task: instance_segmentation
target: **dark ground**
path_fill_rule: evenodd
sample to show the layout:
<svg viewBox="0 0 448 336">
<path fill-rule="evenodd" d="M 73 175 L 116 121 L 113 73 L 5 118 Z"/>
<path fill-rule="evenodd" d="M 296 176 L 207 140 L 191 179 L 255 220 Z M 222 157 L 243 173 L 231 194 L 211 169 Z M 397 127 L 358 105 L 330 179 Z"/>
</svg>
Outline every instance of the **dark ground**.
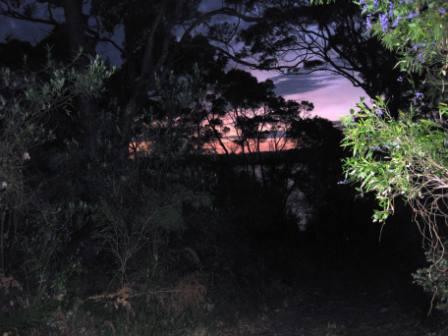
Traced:
<svg viewBox="0 0 448 336">
<path fill-rule="evenodd" d="M 343 335 L 365 336 L 448 336 L 448 321 L 444 315 L 434 309 L 429 317 L 432 297 L 413 284 L 412 273 L 426 264 L 420 236 L 407 208 L 397 203 L 397 211 L 385 227 L 372 223 L 371 214 L 375 204 L 370 197 L 359 198 L 351 186 L 340 186 L 323 192 L 319 202 L 325 204 L 307 232 L 300 232 L 287 220 L 277 220 L 280 194 L 270 187 L 259 189 L 246 181 L 230 177 L 224 184 L 224 193 L 228 200 L 220 200 L 218 188 L 217 198 L 221 216 L 211 221 L 209 215 L 193 213 L 184 240 L 196 243 L 191 246 L 200 258 L 202 266 L 199 270 L 209 278 L 207 299 L 209 312 L 203 327 L 198 327 L 192 335 L 241 336 L 335 336 Z M 326 179 L 316 178 L 317 184 L 324 185 Z M 321 190 L 313 186 L 311 191 Z M 324 160 L 308 160 L 318 162 Z"/>
<path fill-rule="evenodd" d="M 416 270 L 415 247 L 411 245 L 394 248 L 384 241 L 373 248 L 364 241 L 328 242 L 317 242 L 309 236 L 302 239 L 278 239 L 274 236 L 256 240 L 248 236 L 244 249 L 232 246 L 232 242 L 241 246 L 244 236 L 236 237 L 233 232 L 219 258 L 222 262 L 210 272 L 215 276 L 209 292 L 209 299 L 213 304 L 207 329 L 198 328 L 195 335 L 206 335 L 313 336 L 359 335 L 374 336 L 386 335 L 407 336 L 436 336 L 448 335 L 448 326 L 445 316 L 435 310 L 429 317 L 430 297 L 412 283 L 411 273 Z"/>
<path fill-rule="evenodd" d="M 161 244 L 159 261 L 147 257 L 155 252 L 142 249 L 129 266 L 129 275 L 124 284 L 117 283 L 116 261 L 107 254 L 94 255 L 87 249 L 83 250 L 88 262 L 81 274 L 76 273 L 66 285 L 70 292 L 66 300 L 51 299 L 43 306 L 27 303 L 8 314 L 0 317 L 0 335 L 66 336 L 337 336 L 448 336 L 448 322 L 445 315 L 434 310 L 429 317 L 431 297 L 413 284 L 412 273 L 426 265 L 419 236 L 406 208 L 402 206 L 383 229 L 382 239 L 378 242 L 380 227 L 371 223 L 372 200 L 367 197 L 360 199 L 350 187 L 337 186 L 333 191 L 323 191 L 319 200 L 327 200 L 318 220 L 305 232 L 299 232 L 296 226 L 281 215 L 281 192 L 270 186 L 261 187 L 244 177 L 226 175 L 214 194 L 214 205 L 201 207 L 184 206 L 185 228 L 166 237 L 166 245 Z M 315 178 L 323 184 L 323 178 Z"/>
</svg>

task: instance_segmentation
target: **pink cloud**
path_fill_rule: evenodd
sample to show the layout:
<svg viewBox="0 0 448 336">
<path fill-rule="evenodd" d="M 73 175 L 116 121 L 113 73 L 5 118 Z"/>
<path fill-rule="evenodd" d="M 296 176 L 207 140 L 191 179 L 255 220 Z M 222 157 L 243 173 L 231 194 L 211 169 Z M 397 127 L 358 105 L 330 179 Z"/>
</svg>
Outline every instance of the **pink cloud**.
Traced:
<svg viewBox="0 0 448 336">
<path fill-rule="evenodd" d="M 283 96 L 287 99 L 300 100 L 306 100 L 311 102 L 315 105 L 315 109 L 310 115 L 317 116 L 334 121 L 338 120 L 345 115 L 349 114 L 350 109 L 354 108 L 359 101 L 361 97 L 368 97 L 364 90 L 355 86 L 348 80 L 341 76 L 331 77 L 331 75 L 327 76 L 323 73 L 310 74 L 311 78 L 303 76 L 303 85 L 299 85 L 300 81 L 300 76 L 295 80 L 298 84 L 297 89 L 297 93 L 287 94 Z M 250 72 L 261 81 L 272 78 L 278 77 L 278 72 L 253 70 Z M 294 91 L 294 87 L 289 87 L 289 92 Z M 307 89 L 307 83 L 314 84 Z"/>
<path fill-rule="evenodd" d="M 311 115 L 319 116 L 334 121 L 338 120 L 345 115 L 349 114 L 350 109 L 354 108 L 359 101 L 361 97 L 368 97 L 364 90 L 358 87 L 354 87 L 352 83 L 343 77 L 340 77 L 329 85 L 309 92 L 298 94 L 294 94 L 285 96 L 286 99 L 308 100 L 314 103 L 315 108 Z"/>
</svg>

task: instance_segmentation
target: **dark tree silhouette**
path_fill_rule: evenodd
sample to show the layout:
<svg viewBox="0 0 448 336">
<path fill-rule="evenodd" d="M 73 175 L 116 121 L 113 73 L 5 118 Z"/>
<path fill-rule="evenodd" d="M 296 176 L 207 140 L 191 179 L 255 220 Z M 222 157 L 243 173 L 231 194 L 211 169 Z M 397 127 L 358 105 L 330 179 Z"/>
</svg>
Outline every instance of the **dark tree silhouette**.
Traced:
<svg viewBox="0 0 448 336">
<path fill-rule="evenodd" d="M 236 23 L 229 28 L 229 23 L 220 23 L 213 26 L 209 31 L 210 38 L 214 41 L 221 52 L 234 61 L 250 67 L 268 70 L 277 70 L 287 73 L 307 74 L 317 71 L 325 71 L 334 72 L 345 77 L 355 85 L 362 88 L 372 98 L 378 95 L 384 95 L 389 102 L 391 110 L 395 111 L 404 105 L 410 87 L 396 66 L 398 59 L 396 55 L 385 48 L 379 40 L 369 34 L 365 21 L 361 16 L 359 8 L 349 0 L 340 0 L 331 5 L 321 6 L 310 6 L 308 1 L 295 0 L 281 1 L 239 1 L 240 6 L 245 6 L 246 10 L 257 14 L 244 24 Z"/>
</svg>

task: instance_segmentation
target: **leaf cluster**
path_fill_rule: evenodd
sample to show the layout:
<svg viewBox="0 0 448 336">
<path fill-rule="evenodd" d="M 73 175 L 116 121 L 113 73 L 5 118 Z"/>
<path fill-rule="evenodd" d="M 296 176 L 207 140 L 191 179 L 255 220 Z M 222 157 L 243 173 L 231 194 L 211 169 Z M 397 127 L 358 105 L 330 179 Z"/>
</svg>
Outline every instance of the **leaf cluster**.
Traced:
<svg viewBox="0 0 448 336">
<path fill-rule="evenodd" d="M 438 122 L 426 119 L 414 120 L 412 113 L 402 114 L 399 119 L 392 118 L 387 110 L 385 102 L 379 99 L 370 107 L 363 102 L 358 105 L 358 110 L 344 119 L 344 135 L 343 146 L 352 152 L 352 156 L 345 160 L 344 165 L 347 178 L 354 181 L 361 182 L 360 192 L 374 192 L 381 208 L 374 213 L 374 221 L 384 222 L 394 211 L 394 200 L 401 195 L 408 202 L 420 197 L 424 179 L 434 176 L 446 178 L 448 162 L 447 134 Z M 443 104 L 440 109 L 441 114 L 446 114 L 446 108 Z"/>
</svg>

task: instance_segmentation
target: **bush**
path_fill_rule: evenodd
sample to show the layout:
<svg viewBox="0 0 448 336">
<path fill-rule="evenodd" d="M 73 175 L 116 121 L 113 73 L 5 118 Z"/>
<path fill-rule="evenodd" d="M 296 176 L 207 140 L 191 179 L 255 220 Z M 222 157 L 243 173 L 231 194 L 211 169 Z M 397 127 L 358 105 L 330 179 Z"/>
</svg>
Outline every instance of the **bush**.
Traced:
<svg viewBox="0 0 448 336">
<path fill-rule="evenodd" d="M 432 294 L 431 309 L 436 308 L 448 312 L 448 255 L 440 251 L 437 253 L 426 252 L 426 258 L 429 266 L 419 270 L 413 275 L 415 283 L 423 287 L 425 291 Z M 445 248 L 448 248 L 448 242 L 445 242 Z"/>
<path fill-rule="evenodd" d="M 39 72 L 13 71 L 9 69 L 0 69 L 0 201 L 0 273 L 19 273 L 36 282 L 28 287 L 36 288 L 38 293 L 49 286 L 47 281 L 50 264 L 55 252 L 64 244 L 67 237 L 68 223 L 73 218 L 73 209 L 64 202 L 51 202 L 51 195 L 44 193 L 42 186 L 50 182 L 36 172 L 29 172 L 28 167 L 37 160 L 31 153 L 37 149 L 55 140 L 54 130 L 50 122 L 58 114 L 71 113 L 76 99 L 89 96 L 94 97 L 101 93 L 102 84 L 111 74 L 99 57 L 94 59 L 85 69 L 80 70 L 73 67 L 60 66 L 49 60 L 45 69 Z"/>
</svg>

